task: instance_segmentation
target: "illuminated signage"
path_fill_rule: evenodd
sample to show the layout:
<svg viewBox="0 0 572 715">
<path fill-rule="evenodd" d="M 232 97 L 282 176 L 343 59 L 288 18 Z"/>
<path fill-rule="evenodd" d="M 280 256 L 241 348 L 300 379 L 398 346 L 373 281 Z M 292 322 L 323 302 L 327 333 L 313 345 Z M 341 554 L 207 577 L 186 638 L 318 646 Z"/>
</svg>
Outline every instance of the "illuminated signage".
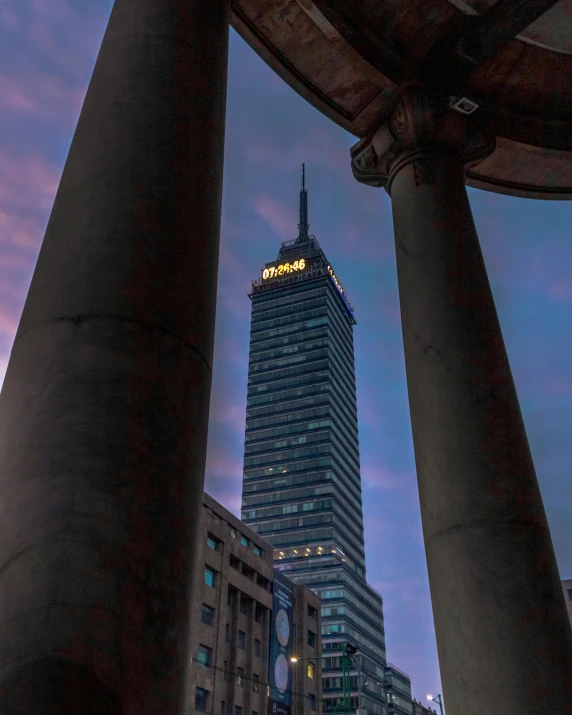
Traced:
<svg viewBox="0 0 572 715">
<path fill-rule="evenodd" d="M 327 269 L 337 289 L 348 308 L 353 315 L 353 308 L 349 302 L 345 293 L 331 267 L 328 265 Z"/>
<path fill-rule="evenodd" d="M 272 266 L 263 270 L 262 275 L 263 280 L 266 280 L 296 272 L 303 271 L 306 267 L 306 260 L 302 258 L 291 263 L 287 263 L 276 266 Z"/>
</svg>

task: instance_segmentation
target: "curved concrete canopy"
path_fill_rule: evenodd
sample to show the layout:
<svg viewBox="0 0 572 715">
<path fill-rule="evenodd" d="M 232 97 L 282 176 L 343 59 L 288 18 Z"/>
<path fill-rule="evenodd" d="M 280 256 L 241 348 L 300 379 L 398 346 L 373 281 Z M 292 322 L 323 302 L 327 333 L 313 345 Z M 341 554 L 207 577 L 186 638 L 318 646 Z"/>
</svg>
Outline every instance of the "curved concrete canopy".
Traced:
<svg viewBox="0 0 572 715">
<path fill-rule="evenodd" d="M 468 172 L 467 182 L 470 186 L 525 198 L 572 199 L 572 0 L 417 0 L 413 3 L 402 0 L 232 0 L 232 26 L 286 82 L 324 114 L 359 139 L 369 136 L 386 120 L 401 85 L 419 80 L 430 92 L 443 97 L 467 97 L 480 105 L 476 111 L 494 123 L 498 146 L 493 154 Z"/>
</svg>

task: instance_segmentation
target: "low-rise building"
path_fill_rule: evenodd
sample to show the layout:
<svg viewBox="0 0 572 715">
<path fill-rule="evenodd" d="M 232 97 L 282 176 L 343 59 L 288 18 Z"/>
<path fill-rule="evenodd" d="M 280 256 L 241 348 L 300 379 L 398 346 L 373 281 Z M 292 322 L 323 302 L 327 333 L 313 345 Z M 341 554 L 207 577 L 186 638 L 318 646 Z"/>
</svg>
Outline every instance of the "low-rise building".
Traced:
<svg viewBox="0 0 572 715">
<path fill-rule="evenodd" d="M 413 708 L 413 715 L 437 715 L 437 711 L 434 709 L 423 704 L 415 699 L 414 698 L 412 702 Z"/>
<path fill-rule="evenodd" d="M 562 583 L 564 594 L 565 601 L 570 621 L 572 627 L 572 579 L 567 580 L 563 580 Z"/>
<path fill-rule="evenodd" d="M 385 667 L 385 678 L 386 694 L 388 706 L 388 715 L 410 715 L 413 711 L 411 688 L 411 681 L 408 675 L 388 662 Z"/>
<path fill-rule="evenodd" d="M 196 571 L 191 610 L 191 658 L 186 713 L 204 712 L 210 715 L 321 715 L 322 692 L 320 598 L 306 587 L 294 584 L 273 569 L 272 547 L 211 497 L 205 493 L 202 514 L 202 531 L 197 554 L 199 567 Z"/>
</svg>

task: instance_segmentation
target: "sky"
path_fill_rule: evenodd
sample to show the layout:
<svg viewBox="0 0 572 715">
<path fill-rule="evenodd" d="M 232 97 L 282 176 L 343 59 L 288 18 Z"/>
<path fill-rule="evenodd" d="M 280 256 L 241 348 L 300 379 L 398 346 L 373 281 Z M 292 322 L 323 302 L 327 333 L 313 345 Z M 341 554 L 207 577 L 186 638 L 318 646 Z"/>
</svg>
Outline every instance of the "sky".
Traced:
<svg viewBox="0 0 572 715">
<path fill-rule="evenodd" d="M 219 288 L 206 483 L 207 491 L 238 516 L 240 508 L 250 314 L 249 286 L 265 263 L 275 258 L 281 241 L 296 238 L 301 164 L 306 163 L 310 227 L 325 251 L 356 311 L 355 350 L 368 581 L 383 595 L 388 659 L 411 676 L 413 695 L 423 701 L 427 692 L 440 693 L 440 681 L 423 544 L 407 397 L 393 241 L 390 200 L 384 191 L 360 185 L 352 178 L 348 149 L 356 140 L 299 98 L 231 29 Z M 112 4 L 111 0 L 0 0 L 0 381 L 3 376 L 53 200 Z M 561 578 L 572 578 L 572 236 L 572 203 L 529 201 L 468 189 L 511 363 L 556 551 Z"/>
</svg>

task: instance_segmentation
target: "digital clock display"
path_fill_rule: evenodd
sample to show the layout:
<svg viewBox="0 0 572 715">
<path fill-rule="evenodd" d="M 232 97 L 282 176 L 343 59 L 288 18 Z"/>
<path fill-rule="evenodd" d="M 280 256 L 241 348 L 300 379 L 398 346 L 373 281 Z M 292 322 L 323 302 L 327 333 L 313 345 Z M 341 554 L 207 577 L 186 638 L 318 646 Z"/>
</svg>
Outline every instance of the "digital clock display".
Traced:
<svg viewBox="0 0 572 715">
<path fill-rule="evenodd" d="M 296 272 L 303 271 L 306 267 L 306 260 L 303 258 L 293 262 L 270 267 L 263 270 L 262 275 L 263 280 L 266 280 Z"/>
</svg>

